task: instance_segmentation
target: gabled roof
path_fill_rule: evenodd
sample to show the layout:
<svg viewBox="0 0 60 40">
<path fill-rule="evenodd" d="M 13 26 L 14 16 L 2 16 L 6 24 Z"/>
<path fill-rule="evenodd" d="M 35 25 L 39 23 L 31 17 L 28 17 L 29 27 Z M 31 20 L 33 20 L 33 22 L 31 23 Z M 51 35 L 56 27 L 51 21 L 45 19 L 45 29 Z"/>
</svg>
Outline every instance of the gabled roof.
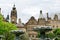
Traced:
<svg viewBox="0 0 60 40">
<path fill-rule="evenodd" d="M 26 24 L 31 25 L 36 25 L 37 23 L 36 19 L 32 16 Z"/>
</svg>

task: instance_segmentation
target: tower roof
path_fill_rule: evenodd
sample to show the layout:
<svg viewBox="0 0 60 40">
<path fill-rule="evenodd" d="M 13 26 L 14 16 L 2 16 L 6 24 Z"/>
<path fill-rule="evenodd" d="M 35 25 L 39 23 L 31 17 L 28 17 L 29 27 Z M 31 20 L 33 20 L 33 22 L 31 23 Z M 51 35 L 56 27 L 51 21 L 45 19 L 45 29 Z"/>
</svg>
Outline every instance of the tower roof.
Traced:
<svg viewBox="0 0 60 40">
<path fill-rule="evenodd" d="M 56 13 L 55 16 L 58 16 Z"/>
<path fill-rule="evenodd" d="M 42 10 L 40 10 L 39 18 L 44 18 L 42 12 Z"/>
<path fill-rule="evenodd" d="M 58 15 L 56 13 L 54 16 L 54 20 L 58 20 Z"/>
<path fill-rule="evenodd" d="M 13 8 L 14 11 L 16 8 L 14 3 Z"/>
</svg>

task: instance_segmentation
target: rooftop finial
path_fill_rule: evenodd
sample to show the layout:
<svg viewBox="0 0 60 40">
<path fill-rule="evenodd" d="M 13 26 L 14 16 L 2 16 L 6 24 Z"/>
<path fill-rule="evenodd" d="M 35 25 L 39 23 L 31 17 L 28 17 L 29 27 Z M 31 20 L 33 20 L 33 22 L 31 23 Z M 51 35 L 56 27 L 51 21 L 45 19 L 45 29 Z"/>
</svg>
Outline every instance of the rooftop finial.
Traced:
<svg viewBox="0 0 60 40">
<path fill-rule="evenodd" d="M 14 6 L 15 8 L 15 3 Z"/>
<path fill-rule="evenodd" d="M 40 10 L 40 13 L 39 18 L 43 18 L 42 10 Z"/>
<path fill-rule="evenodd" d="M 13 8 L 14 11 L 16 8 L 14 3 Z"/>
<path fill-rule="evenodd" d="M 47 12 L 47 14 L 47 20 L 49 17 Z"/>
<path fill-rule="evenodd" d="M 40 14 L 42 14 L 42 10 L 40 10 Z"/>
</svg>

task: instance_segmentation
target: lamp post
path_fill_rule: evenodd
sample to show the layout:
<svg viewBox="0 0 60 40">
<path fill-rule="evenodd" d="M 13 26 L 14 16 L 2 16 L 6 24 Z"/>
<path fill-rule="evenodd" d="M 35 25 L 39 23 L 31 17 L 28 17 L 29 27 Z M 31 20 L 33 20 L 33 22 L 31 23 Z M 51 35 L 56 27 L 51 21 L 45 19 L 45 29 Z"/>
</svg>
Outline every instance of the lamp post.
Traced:
<svg viewBox="0 0 60 40">
<path fill-rule="evenodd" d="M 15 34 L 16 37 L 15 40 L 20 40 L 19 36 L 25 33 L 24 32 L 23 30 L 12 30 L 11 33 Z"/>
<path fill-rule="evenodd" d="M 40 40 L 45 40 L 46 36 L 46 32 L 48 32 L 52 30 L 52 28 L 48 26 L 43 27 L 45 26 L 40 26 L 32 28 L 35 30 L 33 31 L 38 31 L 40 34 Z"/>
</svg>

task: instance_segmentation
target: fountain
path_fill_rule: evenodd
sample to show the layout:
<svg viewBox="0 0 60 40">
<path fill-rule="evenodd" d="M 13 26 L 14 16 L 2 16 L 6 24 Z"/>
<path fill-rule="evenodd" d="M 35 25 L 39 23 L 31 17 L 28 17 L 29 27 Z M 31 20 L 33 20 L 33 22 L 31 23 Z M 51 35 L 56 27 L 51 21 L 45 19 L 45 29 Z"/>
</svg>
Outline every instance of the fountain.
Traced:
<svg viewBox="0 0 60 40">
<path fill-rule="evenodd" d="M 36 31 L 40 32 L 40 40 L 45 40 L 46 36 L 46 32 L 48 32 L 52 30 L 52 27 L 48 26 L 40 26 L 36 27 L 33 28 L 35 32 Z M 48 39 L 47 38 L 47 40 L 48 40 Z"/>
<path fill-rule="evenodd" d="M 25 33 L 24 32 L 23 30 L 12 30 L 11 33 L 15 34 L 16 37 L 15 40 L 20 40 L 19 36 Z"/>
<path fill-rule="evenodd" d="M 5 36 L 1 35 L 0 35 L 0 40 L 3 40 L 1 39 Z"/>
</svg>

